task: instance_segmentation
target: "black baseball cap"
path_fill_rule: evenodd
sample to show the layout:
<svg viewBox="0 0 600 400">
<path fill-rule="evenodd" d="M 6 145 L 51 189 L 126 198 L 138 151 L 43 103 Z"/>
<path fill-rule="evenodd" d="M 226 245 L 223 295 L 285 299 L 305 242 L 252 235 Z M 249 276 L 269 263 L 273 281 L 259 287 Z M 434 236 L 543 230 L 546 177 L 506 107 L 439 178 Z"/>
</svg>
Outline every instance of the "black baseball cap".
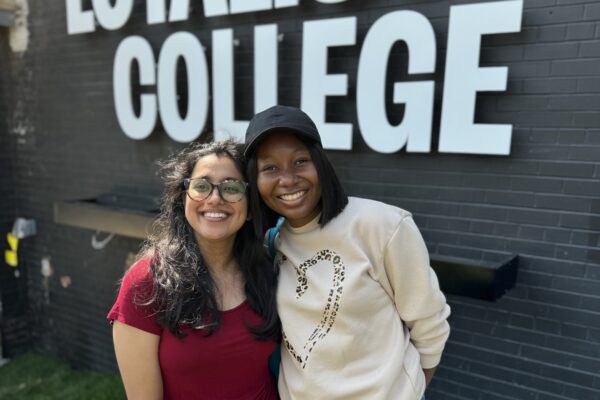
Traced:
<svg viewBox="0 0 600 400">
<path fill-rule="evenodd" d="M 258 113 L 252 118 L 246 131 L 245 140 L 244 156 L 247 156 L 254 151 L 261 138 L 271 131 L 277 129 L 289 129 L 303 138 L 322 144 L 320 136 L 316 126 L 310 117 L 299 108 L 280 105 L 276 105 Z"/>
</svg>

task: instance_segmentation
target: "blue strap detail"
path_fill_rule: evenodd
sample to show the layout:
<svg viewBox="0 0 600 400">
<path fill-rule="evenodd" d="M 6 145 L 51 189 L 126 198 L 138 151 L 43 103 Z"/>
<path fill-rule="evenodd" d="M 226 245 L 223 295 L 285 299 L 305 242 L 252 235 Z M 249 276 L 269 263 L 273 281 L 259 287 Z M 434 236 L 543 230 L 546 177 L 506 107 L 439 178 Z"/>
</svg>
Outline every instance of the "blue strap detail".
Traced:
<svg viewBox="0 0 600 400">
<path fill-rule="evenodd" d="M 280 345 L 279 341 L 274 350 L 271 354 L 268 360 L 269 371 L 276 381 L 278 380 L 280 364 L 281 360 Z"/>
<path fill-rule="evenodd" d="M 277 250 L 275 246 L 275 241 L 283 223 L 285 222 L 285 217 L 279 217 L 275 226 L 267 230 L 267 242 L 269 254 L 273 257 L 275 257 Z"/>
<path fill-rule="evenodd" d="M 275 246 L 275 241 L 283 223 L 285 222 L 285 217 L 279 217 L 275 226 L 267 230 L 267 242 L 269 254 L 273 257 L 275 257 L 277 250 Z M 280 343 L 278 343 L 268 360 L 268 364 L 270 372 L 276 381 L 278 380 L 280 363 L 281 362 Z"/>
</svg>

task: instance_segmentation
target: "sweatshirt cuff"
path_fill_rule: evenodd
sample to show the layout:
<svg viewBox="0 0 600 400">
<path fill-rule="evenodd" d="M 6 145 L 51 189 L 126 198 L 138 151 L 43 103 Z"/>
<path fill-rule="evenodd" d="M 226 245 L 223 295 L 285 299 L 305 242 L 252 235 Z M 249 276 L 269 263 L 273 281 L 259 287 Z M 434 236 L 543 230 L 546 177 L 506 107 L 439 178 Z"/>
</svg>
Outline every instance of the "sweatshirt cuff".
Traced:
<svg viewBox="0 0 600 400">
<path fill-rule="evenodd" d="M 420 356 L 420 360 L 421 368 L 424 369 L 428 369 L 436 367 L 439 363 L 440 363 L 442 354 L 432 355 L 425 355 L 421 354 Z"/>
</svg>

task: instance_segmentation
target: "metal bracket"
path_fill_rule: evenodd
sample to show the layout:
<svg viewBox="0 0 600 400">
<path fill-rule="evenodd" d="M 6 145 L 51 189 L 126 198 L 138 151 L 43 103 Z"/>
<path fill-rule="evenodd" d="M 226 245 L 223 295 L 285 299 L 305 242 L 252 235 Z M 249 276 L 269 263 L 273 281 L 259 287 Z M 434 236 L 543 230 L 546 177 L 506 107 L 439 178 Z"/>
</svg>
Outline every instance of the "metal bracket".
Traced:
<svg viewBox="0 0 600 400">
<path fill-rule="evenodd" d="M 495 301 L 502 297 L 506 292 L 514 287 L 516 283 L 518 264 L 518 256 L 514 254 L 508 254 L 496 262 L 469 259 L 431 254 L 431 265 L 438 277 L 443 292 L 490 301 Z"/>
</svg>

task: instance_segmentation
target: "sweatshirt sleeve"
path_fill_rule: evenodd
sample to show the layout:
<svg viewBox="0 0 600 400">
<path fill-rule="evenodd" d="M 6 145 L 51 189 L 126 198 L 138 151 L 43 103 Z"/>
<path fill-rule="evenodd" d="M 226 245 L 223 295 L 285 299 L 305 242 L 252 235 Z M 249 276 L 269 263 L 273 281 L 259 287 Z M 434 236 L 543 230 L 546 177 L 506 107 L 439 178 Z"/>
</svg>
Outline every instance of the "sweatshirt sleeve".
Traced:
<svg viewBox="0 0 600 400">
<path fill-rule="evenodd" d="M 433 368 L 439 364 L 444 347 L 449 335 L 450 329 L 447 319 L 450 313 L 450 308 L 446 302 L 444 294 L 440 291 L 437 277 L 429 263 L 429 254 L 423 239 L 411 216 L 405 216 L 400 222 L 384 249 L 383 262 L 384 268 L 392 290 L 396 308 L 401 318 L 410 331 L 410 339 L 420 354 L 422 368 Z"/>
</svg>

